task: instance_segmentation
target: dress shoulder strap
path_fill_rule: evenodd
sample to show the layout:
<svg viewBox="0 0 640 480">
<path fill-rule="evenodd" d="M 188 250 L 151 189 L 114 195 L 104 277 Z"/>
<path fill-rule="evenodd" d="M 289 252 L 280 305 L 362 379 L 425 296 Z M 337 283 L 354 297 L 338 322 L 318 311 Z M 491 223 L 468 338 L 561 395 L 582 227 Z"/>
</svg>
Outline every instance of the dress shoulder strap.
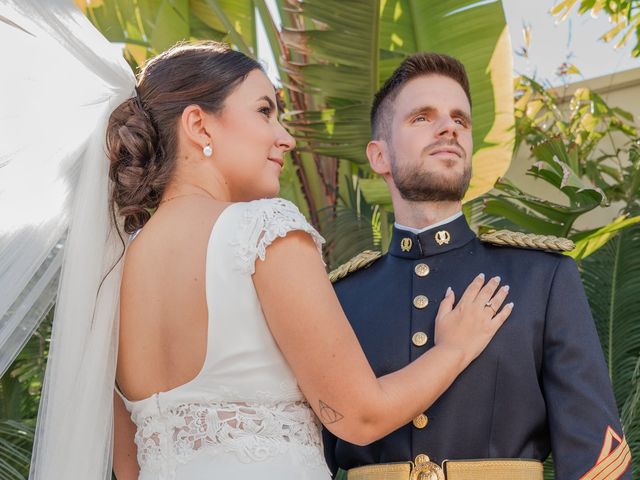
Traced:
<svg viewBox="0 0 640 480">
<path fill-rule="evenodd" d="M 325 241 L 317 231 L 305 218 L 296 206 L 288 200 L 277 198 L 247 202 L 239 213 L 240 217 L 238 221 L 236 235 L 232 242 L 235 248 L 238 266 L 244 271 L 251 274 L 255 273 L 255 263 L 257 259 L 264 260 L 266 255 L 266 249 L 275 239 L 284 237 L 291 231 L 300 230 L 309 234 L 313 239 L 321 255 L 322 253 L 322 246 Z"/>
</svg>

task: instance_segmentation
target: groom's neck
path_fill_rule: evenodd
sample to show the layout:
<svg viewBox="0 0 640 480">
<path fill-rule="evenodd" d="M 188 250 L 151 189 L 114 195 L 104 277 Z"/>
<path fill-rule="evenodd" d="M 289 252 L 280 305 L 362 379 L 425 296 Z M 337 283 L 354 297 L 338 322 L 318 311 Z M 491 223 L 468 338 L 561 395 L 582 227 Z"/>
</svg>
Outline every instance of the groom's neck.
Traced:
<svg viewBox="0 0 640 480">
<path fill-rule="evenodd" d="M 461 201 L 445 202 L 413 202 L 402 200 L 394 202 L 395 222 L 404 226 L 418 229 L 422 229 L 442 221 L 461 211 Z"/>
</svg>

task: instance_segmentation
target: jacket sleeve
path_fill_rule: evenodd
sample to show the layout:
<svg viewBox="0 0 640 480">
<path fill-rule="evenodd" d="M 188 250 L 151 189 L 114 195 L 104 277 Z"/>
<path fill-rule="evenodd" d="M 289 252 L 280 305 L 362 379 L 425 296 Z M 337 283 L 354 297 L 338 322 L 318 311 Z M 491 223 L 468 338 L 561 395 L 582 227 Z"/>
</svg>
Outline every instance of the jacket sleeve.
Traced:
<svg viewBox="0 0 640 480">
<path fill-rule="evenodd" d="M 550 289 L 545 322 L 542 377 L 542 385 L 547 406 L 552 453 L 558 479 L 595 480 L 631 479 L 631 460 L 630 451 L 623 434 L 608 372 L 595 326 L 575 262 L 570 257 L 562 257 L 558 263 Z"/>
</svg>

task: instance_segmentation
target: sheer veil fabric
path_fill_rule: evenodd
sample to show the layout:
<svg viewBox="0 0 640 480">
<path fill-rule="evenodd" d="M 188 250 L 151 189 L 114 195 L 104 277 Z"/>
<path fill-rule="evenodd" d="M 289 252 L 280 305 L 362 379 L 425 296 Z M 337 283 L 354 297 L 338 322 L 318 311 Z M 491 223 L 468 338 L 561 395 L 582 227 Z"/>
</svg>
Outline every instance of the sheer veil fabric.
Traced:
<svg viewBox="0 0 640 480">
<path fill-rule="evenodd" d="M 111 45 L 69 0 L 5 0 L 0 6 L 0 62 L 3 72 L 0 78 L 0 351 L 0 371 L 6 370 L 57 293 L 53 333 L 38 420 L 30 479 L 111 479 L 112 408 L 117 346 L 117 304 L 124 244 L 112 222 L 108 206 L 108 161 L 105 151 L 105 130 L 111 110 L 134 94 L 135 78 L 117 46 Z"/>
</svg>

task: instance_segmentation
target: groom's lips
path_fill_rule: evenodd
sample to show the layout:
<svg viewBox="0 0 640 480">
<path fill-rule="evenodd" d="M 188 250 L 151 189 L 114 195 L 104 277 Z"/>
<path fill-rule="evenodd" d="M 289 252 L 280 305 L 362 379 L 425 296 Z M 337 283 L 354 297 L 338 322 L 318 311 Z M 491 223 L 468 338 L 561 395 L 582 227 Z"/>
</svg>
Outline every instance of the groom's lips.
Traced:
<svg viewBox="0 0 640 480">
<path fill-rule="evenodd" d="M 269 160 L 278 164 L 282 167 L 284 166 L 284 162 L 283 159 L 280 158 L 268 157 L 268 161 Z"/>
<path fill-rule="evenodd" d="M 429 155 L 447 154 L 448 155 L 452 154 L 462 158 L 462 154 L 461 150 L 455 147 L 441 147 L 433 150 L 434 151 L 429 152 Z"/>
</svg>

